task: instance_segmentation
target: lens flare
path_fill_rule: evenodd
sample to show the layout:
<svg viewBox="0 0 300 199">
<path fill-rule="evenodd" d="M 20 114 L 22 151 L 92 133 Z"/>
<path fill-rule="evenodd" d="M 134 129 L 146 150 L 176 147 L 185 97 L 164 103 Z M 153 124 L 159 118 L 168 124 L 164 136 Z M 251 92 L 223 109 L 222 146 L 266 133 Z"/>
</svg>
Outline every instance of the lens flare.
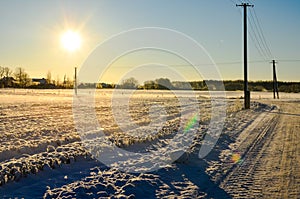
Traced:
<svg viewBox="0 0 300 199">
<path fill-rule="evenodd" d="M 189 120 L 184 129 L 184 133 L 188 132 L 197 122 L 198 120 L 198 115 L 197 114 L 195 115 Z"/>
<path fill-rule="evenodd" d="M 231 157 L 231 159 L 232 163 L 237 164 L 243 163 L 241 162 L 243 161 L 241 156 L 240 153 L 233 153 Z"/>
</svg>

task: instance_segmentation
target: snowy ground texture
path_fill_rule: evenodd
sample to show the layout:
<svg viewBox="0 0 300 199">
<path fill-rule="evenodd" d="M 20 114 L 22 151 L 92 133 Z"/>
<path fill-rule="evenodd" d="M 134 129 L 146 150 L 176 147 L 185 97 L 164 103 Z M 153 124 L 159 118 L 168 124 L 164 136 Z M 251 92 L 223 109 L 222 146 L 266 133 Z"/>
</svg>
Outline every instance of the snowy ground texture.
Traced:
<svg viewBox="0 0 300 199">
<path fill-rule="evenodd" d="M 109 168 L 94 158 L 85 148 L 75 128 L 72 110 L 72 99 L 73 91 L 59 90 L 15 90 L 5 89 L 0 92 L 0 198 L 300 198 L 300 147 L 299 143 L 300 121 L 300 94 L 281 94 L 282 100 L 271 100 L 272 93 L 252 93 L 251 110 L 242 110 L 243 101 L 239 99 L 243 92 L 227 92 L 227 115 L 224 127 L 218 142 L 209 155 L 202 159 L 197 158 L 204 137 L 208 129 L 211 107 L 208 92 L 197 92 L 196 95 L 201 117 L 195 137 L 184 156 L 166 167 L 152 172 L 144 173 L 131 173 L 120 171 L 115 168 Z M 178 102 L 172 93 L 164 91 L 136 91 L 130 103 L 131 116 L 134 122 L 142 126 L 152 121 L 148 114 L 150 105 L 159 104 L 165 107 L 168 117 L 165 128 L 157 134 L 153 134 L 139 138 L 128 136 L 128 132 L 123 132 L 114 121 L 111 112 L 111 90 L 98 90 L 96 97 L 96 109 L 98 120 L 109 140 L 123 149 L 149 151 L 159 148 L 170 142 L 170 138 L 178 121 Z M 191 94 L 182 90 L 181 95 L 189 98 Z"/>
</svg>

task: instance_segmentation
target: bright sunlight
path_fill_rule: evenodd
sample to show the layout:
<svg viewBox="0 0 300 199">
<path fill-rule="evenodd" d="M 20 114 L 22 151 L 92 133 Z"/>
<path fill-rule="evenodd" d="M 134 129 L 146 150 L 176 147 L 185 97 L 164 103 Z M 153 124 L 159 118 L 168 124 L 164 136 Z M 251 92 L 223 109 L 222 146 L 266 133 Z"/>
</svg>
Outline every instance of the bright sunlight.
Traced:
<svg viewBox="0 0 300 199">
<path fill-rule="evenodd" d="M 64 48 L 69 51 L 72 52 L 80 48 L 81 44 L 81 38 L 79 34 L 79 33 L 76 32 L 71 30 L 69 30 L 62 34 L 61 39 L 61 43 Z"/>
</svg>

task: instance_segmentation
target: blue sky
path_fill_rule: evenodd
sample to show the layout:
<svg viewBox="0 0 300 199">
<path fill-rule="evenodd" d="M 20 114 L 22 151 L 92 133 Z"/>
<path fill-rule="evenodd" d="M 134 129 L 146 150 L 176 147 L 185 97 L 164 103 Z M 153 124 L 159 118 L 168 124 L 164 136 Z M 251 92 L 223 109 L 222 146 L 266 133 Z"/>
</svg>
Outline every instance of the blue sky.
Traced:
<svg viewBox="0 0 300 199">
<path fill-rule="evenodd" d="M 170 0 L 139 0 L 78 1 L 74 0 L 56 1 L 43 0 L 39 1 L 31 0 L 24 1 L 10 0 L 2 0 L 0 4 L 0 22 L 1 26 L 0 37 L 0 65 L 12 68 L 23 67 L 31 77 L 41 77 L 46 76 L 47 71 L 51 71 L 53 78 L 63 78 L 65 73 L 72 78 L 74 66 L 80 67 L 87 58 L 90 52 L 100 43 L 106 40 L 113 35 L 133 28 L 148 27 L 159 27 L 173 29 L 191 37 L 203 46 L 217 64 L 223 79 L 243 79 L 243 71 L 242 8 L 234 6 L 240 0 L 192 0 L 188 1 Z M 300 1 L 294 0 L 285 1 L 273 0 L 250 1 L 255 5 L 254 9 L 268 45 L 273 56 L 262 56 L 257 49 L 259 42 L 253 42 L 249 36 L 248 40 L 249 46 L 249 80 L 268 80 L 272 79 L 271 66 L 268 62 L 273 58 L 278 60 L 278 79 L 285 81 L 299 81 L 300 67 L 300 62 L 295 60 L 300 60 L 300 8 Z M 116 63 L 119 67 L 110 69 L 102 80 L 109 82 L 118 82 L 121 76 L 131 65 L 143 63 L 135 60 L 142 57 L 147 60 L 147 52 L 142 56 L 138 53 L 123 59 L 127 61 Z M 82 47 L 78 51 L 71 53 L 62 48 L 60 44 L 60 34 L 69 29 L 77 30 L 82 36 Z M 163 76 L 174 78 L 166 71 L 158 69 L 151 77 L 146 67 L 144 72 L 139 69 L 137 79 L 141 82 L 153 78 Z M 194 71 L 191 67 L 181 68 L 179 72 L 185 73 L 188 80 L 197 80 L 198 76 L 193 76 Z M 178 58 L 167 56 L 170 64 L 181 63 Z M 250 36 L 254 37 L 254 30 Z M 253 18 L 255 13 L 251 11 Z M 156 59 L 150 59 L 153 63 Z M 251 16 L 249 12 L 249 21 Z M 121 66 L 125 66 L 122 70 Z"/>
</svg>

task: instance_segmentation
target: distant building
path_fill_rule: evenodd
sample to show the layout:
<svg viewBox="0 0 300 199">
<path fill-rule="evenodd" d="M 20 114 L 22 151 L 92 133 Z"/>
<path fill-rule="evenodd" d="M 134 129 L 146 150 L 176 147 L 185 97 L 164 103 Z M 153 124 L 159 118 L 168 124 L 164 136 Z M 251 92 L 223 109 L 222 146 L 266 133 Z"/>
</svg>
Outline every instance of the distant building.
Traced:
<svg viewBox="0 0 300 199">
<path fill-rule="evenodd" d="M 12 77 L 4 77 L 0 79 L 0 86 L 1 88 L 6 87 L 13 87 L 16 82 L 16 80 Z"/>
<path fill-rule="evenodd" d="M 32 78 L 32 84 L 35 85 L 46 85 L 47 82 L 45 78 Z"/>
</svg>

